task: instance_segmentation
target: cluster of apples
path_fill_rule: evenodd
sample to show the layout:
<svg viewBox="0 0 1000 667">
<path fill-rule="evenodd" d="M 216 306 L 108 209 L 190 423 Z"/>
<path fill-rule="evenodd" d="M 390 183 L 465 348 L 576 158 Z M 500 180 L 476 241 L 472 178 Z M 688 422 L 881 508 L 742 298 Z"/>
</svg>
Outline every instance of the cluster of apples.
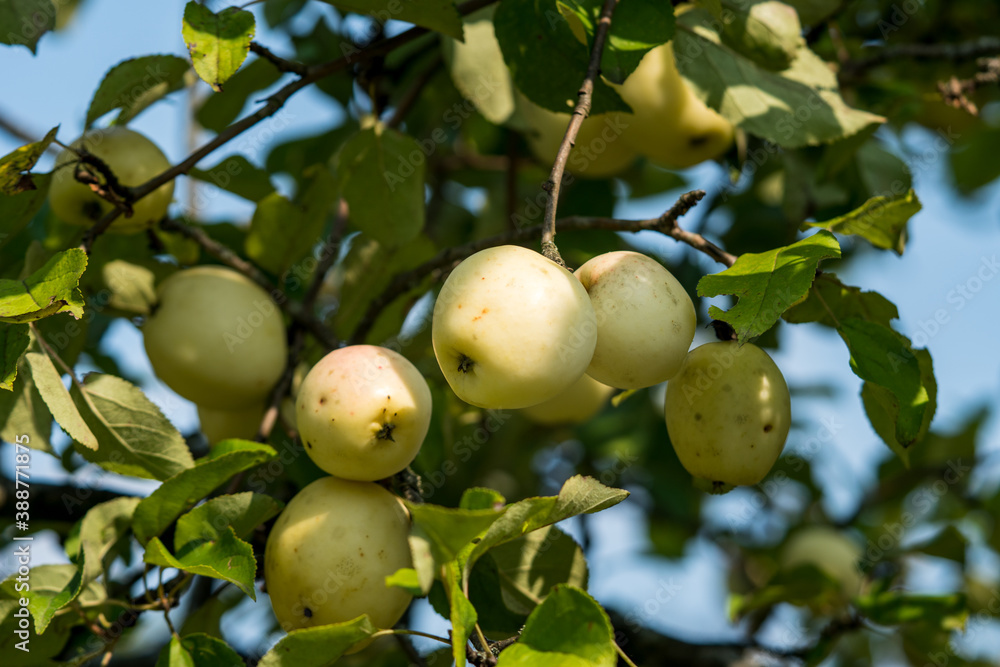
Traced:
<svg viewBox="0 0 1000 667">
<path fill-rule="evenodd" d="M 693 476 L 709 481 L 715 490 L 760 482 L 780 455 L 790 426 L 790 398 L 781 371 L 764 351 L 751 344 L 738 345 L 732 341 L 704 344 L 689 353 L 697 318 L 691 299 L 673 275 L 655 260 L 637 252 L 619 251 L 593 257 L 573 274 L 540 254 L 518 246 L 499 246 L 476 253 L 461 263 L 446 281 L 433 309 L 432 344 L 442 372 L 455 393 L 466 402 L 488 409 L 515 409 L 551 405 L 570 412 L 576 397 L 600 394 L 592 389 L 593 382 L 620 389 L 639 389 L 668 381 L 664 415 L 670 437 L 681 463 Z"/>
<path fill-rule="evenodd" d="M 610 84 L 631 108 L 633 113 L 617 112 L 592 116 L 583 121 L 567 165 L 569 171 L 582 177 L 603 178 L 620 173 L 641 156 L 667 168 L 686 168 L 720 156 L 733 144 L 734 125 L 700 101 L 678 70 L 672 43 L 668 42 L 649 51 L 622 84 Z M 538 106 L 517 90 L 509 74 L 492 23 L 493 8 L 486 8 L 465 19 L 465 42 L 447 42 L 445 52 L 455 83 L 469 94 L 471 100 L 491 121 L 503 123 L 523 133 L 533 153 L 544 165 L 553 163 L 568 126 L 572 107 L 567 102 L 567 113 L 558 113 Z M 583 26 L 574 15 L 564 16 L 578 41 L 587 45 Z M 490 79 L 488 87 L 480 82 L 484 77 Z"/>
<path fill-rule="evenodd" d="M 265 551 L 265 575 L 274 613 L 285 630 L 347 621 L 365 613 L 381 628 L 397 623 L 412 599 L 404 590 L 385 586 L 385 577 L 412 564 L 408 542 L 409 516 L 400 499 L 374 481 L 389 477 L 406 467 L 417 454 L 429 427 L 432 397 L 426 381 L 409 361 L 392 350 L 366 345 L 339 348 L 325 356 L 303 378 L 297 392 L 294 418 L 308 456 L 330 475 L 308 485 L 292 498 L 271 530 Z M 173 390 L 198 405 L 203 431 L 214 430 L 211 438 L 252 437 L 260 423 L 264 400 L 280 377 L 287 360 L 286 332 L 278 307 L 264 290 L 237 272 L 222 267 L 207 266 L 177 271 L 159 286 L 157 304 L 144 325 L 144 343 L 155 372 Z"/>
</svg>

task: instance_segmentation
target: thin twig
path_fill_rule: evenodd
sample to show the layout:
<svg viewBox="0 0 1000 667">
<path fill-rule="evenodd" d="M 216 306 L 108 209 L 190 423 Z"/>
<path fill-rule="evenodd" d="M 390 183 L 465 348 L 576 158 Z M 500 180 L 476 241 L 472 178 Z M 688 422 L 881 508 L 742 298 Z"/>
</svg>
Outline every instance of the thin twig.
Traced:
<svg viewBox="0 0 1000 667">
<path fill-rule="evenodd" d="M 305 77 L 308 73 L 308 66 L 279 56 L 274 53 L 267 47 L 253 40 L 250 44 L 250 51 L 274 65 L 279 71 L 287 73 L 293 73 Z"/>
<path fill-rule="evenodd" d="M 543 221 L 543 232 L 541 242 L 541 250 L 546 257 L 565 267 L 555 242 L 556 228 L 556 214 L 561 184 L 567 161 L 583 122 L 589 115 L 592 105 L 593 89 L 600 70 L 600 63 L 605 41 L 610 30 L 612 16 L 617 4 L 617 0 L 605 0 L 600 15 L 594 37 L 594 42 L 585 78 L 578 92 L 579 98 L 560 146 L 548 180 L 543 187 L 548 193 Z"/>
<path fill-rule="evenodd" d="M 419 98 L 421 92 L 439 71 L 443 62 L 442 56 L 438 53 L 431 61 L 416 77 L 410 87 L 403 93 L 390 118 L 385 125 L 392 128 L 398 128 L 415 103 Z"/>
<path fill-rule="evenodd" d="M 303 331 L 299 325 L 293 325 L 291 335 L 292 339 L 289 345 L 288 357 L 284 371 L 269 395 L 268 406 L 264 414 L 255 439 L 259 442 L 266 442 L 270 436 L 277 421 L 282 401 L 288 395 L 293 381 L 294 375 L 304 343 Z"/>
<path fill-rule="evenodd" d="M 1000 37 L 981 37 L 974 40 L 958 43 L 913 44 L 896 44 L 880 47 L 873 55 L 844 63 L 840 76 L 856 76 L 869 69 L 895 59 L 932 60 L 945 60 L 956 61 L 973 59 L 984 56 L 992 56 L 1000 53 Z"/>
<path fill-rule="evenodd" d="M 280 289 L 276 287 L 264 273 L 254 265 L 240 257 L 228 247 L 212 238 L 200 228 L 171 219 L 164 219 L 161 223 L 161 228 L 168 231 L 175 231 L 196 242 L 212 256 L 251 279 L 268 292 L 280 308 L 319 340 L 326 349 L 331 350 L 339 347 L 339 342 L 330 330 L 310 312 L 302 308 L 301 304 L 289 300 Z"/>
<path fill-rule="evenodd" d="M 386 54 L 430 32 L 427 28 L 415 27 L 391 38 L 381 39 L 344 57 L 308 68 L 306 74 L 290 82 L 267 98 L 258 110 L 230 125 L 182 161 L 154 177 L 145 183 L 132 188 L 133 202 L 141 199 L 182 174 L 187 174 L 199 161 L 239 135 L 278 112 L 292 95 L 316 82 L 352 66 Z M 88 232 L 89 246 L 120 216 L 120 211 L 111 211 Z M 460 14 L 465 15 L 496 2 L 498 0 L 468 0 L 457 8 Z"/>
<path fill-rule="evenodd" d="M 419 286 L 426 277 L 447 272 L 455 263 L 483 249 L 500 245 L 525 243 L 539 237 L 544 226 L 537 226 L 518 228 L 501 234 L 445 249 L 423 264 L 411 270 L 396 275 L 387 287 L 369 305 L 368 309 L 351 336 L 351 343 L 355 344 L 363 341 L 380 312 L 390 303 L 400 296 Z M 705 191 L 695 190 L 682 195 L 669 210 L 659 217 L 645 220 L 626 220 L 604 217 L 570 216 L 557 221 L 558 228 L 565 230 L 608 230 L 622 232 L 635 232 L 647 230 L 659 231 L 702 252 L 727 267 L 732 266 L 736 258 L 699 234 L 681 229 L 676 220 L 683 215 L 705 196 Z"/>
</svg>

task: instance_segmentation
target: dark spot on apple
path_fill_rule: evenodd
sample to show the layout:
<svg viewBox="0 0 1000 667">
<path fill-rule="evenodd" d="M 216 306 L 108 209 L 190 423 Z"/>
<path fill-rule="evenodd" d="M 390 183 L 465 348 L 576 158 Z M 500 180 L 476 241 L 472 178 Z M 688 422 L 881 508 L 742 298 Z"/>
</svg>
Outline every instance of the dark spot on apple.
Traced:
<svg viewBox="0 0 1000 667">
<path fill-rule="evenodd" d="M 392 435 L 395 425 L 390 423 L 385 423 L 376 435 L 376 438 L 380 440 L 386 440 L 394 442 Z"/>
<path fill-rule="evenodd" d="M 312 444 L 310 442 L 306 441 L 305 443 L 306 447 L 310 449 L 312 448 Z"/>
<path fill-rule="evenodd" d="M 305 607 L 303 611 L 304 614 L 306 618 L 310 618 L 314 615 L 312 611 L 309 607 Z"/>
<path fill-rule="evenodd" d="M 472 369 L 476 363 L 472 359 L 463 354 L 460 353 L 458 363 L 457 370 L 462 373 L 470 373 Z"/>
<path fill-rule="evenodd" d="M 319 402 L 320 405 L 322 405 L 326 403 L 326 397 L 320 397 Z"/>
<path fill-rule="evenodd" d="M 774 429 L 772 424 L 768 424 L 763 427 L 764 432 L 767 433 Z"/>
<path fill-rule="evenodd" d="M 694 415 L 694 419 L 697 421 L 699 421 L 702 419 L 702 415 L 699 413 L 695 413 Z"/>
<path fill-rule="evenodd" d="M 709 141 L 709 137 L 706 135 L 700 135 L 689 138 L 689 146 L 693 148 L 699 147 L 705 144 Z"/>
</svg>

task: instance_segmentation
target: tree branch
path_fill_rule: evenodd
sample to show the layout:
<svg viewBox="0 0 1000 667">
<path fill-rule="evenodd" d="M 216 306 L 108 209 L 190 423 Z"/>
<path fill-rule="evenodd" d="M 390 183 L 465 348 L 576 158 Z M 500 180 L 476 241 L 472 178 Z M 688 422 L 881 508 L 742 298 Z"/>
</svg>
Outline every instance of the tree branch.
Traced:
<svg viewBox="0 0 1000 667">
<path fill-rule="evenodd" d="M 184 160 L 144 183 L 131 189 L 134 203 L 180 175 L 188 173 L 199 161 L 242 133 L 279 111 L 290 97 L 300 90 L 318 81 L 357 64 L 386 54 L 430 32 L 427 28 L 414 27 L 392 38 L 381 39 L 364 48 L 338 59 L 307 68 L 306 73 L 283 87 L 264 100 L 263 106 L 253 113 L 230 125 L 201 147 L 193 152 Z M 88 251 L 93 243 L 119 216 L 121 212 L 116 210 L 109 213 L 86 232 L 81 248 Z M 460 14 L 465 15 L 496 2 L 498 0 L 468 0 L 457 8 Z"/>
<path fill-rule="evenodd" d="M 848 61 L 842 66 L 841 77 L 853 78 L 867 70 L 895 59 L 932 60 L 945 60 L 956 61 L 973 59 L 984 56 L 994 56 L 1000 53 L 1000 37 L 981 37 L 974 40 L 958 43 L 913 44 L 897 44 L 884 46 L 868 57 Z"/>
<path fill-rule="evenodd" d="M 381 310 L 401 295 L 415 288 L 428 276 L 446 273 L 459 261 L 485 248 L 514 243 L 523 243 L 538 238 L 543 231 L 542 225 L 514 229 L 491 237 L 473 241 L 464 245 L 447 248 L 423 264 L 411 270 L 396 275 L 387 287 L 372 302 L 351 337 L 350 344 L 356 344 L 363 341 Z M 682 195 L 670 209 L 659 217 L 645 220 L 626 220 L 604 217 L 572 216 L 558 220 L 557 225 L 564 230 L 607 230 L 623 232 L 634 232 L 646 230 L 659 231 L 706 254 L 716 261 L 729 267 L 736 261 L 736 256 L 726 252 L 699 234 L 683 230 L 677 223 L 678 218 L 684 215 L 705 196 L 705 191 L 695 190 Z"/>
<path fill-rule="evenodd" d="M 556 213 L 561 184 L 567 161 L 583 122 L 589 115 L 592 105 L 593 89 L 600 70 L 601 55 L 610 29 L 612 16 L 617 4 L 617 0 L 605 0 L 600 15 L 595 33 L 592 51 L 585 78 L 578 93 L 579 98 L 560 146 L 548 180 L 543 187 L 548 194 L 543 221 L 543 231 L 541 241 L 541 250 L 546 257 L 565 267 L 555 242 L 556 228 Z"/>
<path fill-rule="evenodd" d="M 391 128 L 398 128 L 417 100 L 422 90 L 435 76 L 443 63 L 443 58 L 437 54 L 426 67 L 418 74 L 410 87 L 402 95 L 386 125 Z"/>
<path fill-rule="evenodd" d="M 164 219 L 160 225 L 163 230 L 178 232 L 197 243 L 211 255 L 252 280 L 268 292 L 280 308 L 305 329 L 315 336 L 326 349 L 331 350 L 339 347 L 339 342 L 330 330 L 309 311 L 303 308 L 301 304 L 289 300 L 281 290 L 271 282 L 269 278 L 253 264 L 240 257 L 228 247 L 212 238 L 201 229 L 172 219 Z"/>
<path fill-rule="evenodd" d="M 282 72 L 296 74 L 300 76 L 307 76 L 309 67 L 301 63 L 289 60 L 281 57 L 275 54 L 265 46 L 253 40 L 250 44 L 250 51 L 265 59 L 275 66 L 275 68 Z"/>
</svg>

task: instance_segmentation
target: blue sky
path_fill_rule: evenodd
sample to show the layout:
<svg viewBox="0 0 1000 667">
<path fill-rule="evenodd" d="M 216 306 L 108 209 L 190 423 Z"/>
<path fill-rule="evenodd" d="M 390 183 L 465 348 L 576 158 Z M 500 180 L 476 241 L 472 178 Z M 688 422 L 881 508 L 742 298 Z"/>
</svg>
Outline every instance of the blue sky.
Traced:
<svg viewBox="0 0 1000 667">
<path fill-rule="evenodd" d="M 990 268 L 1000 256 L 1000 187 L 993 185 L 969 200 L 958 197 L 950 186 L 945 156 L 915 161 L 914 186 L 925 208 L 910 222 L 911 239 L 903 257 L 868 251 L 839 272 L 845 282 L 881 292 L 900 307 L 899 330 L 910 337 L 925 336 L 934 359 L 940 401 L 933 428 L 948 432 L 957 428 L 968 414 L 984 404 L 996 406 L 1000 400 L 1000 353 L 995 337 L 1000 325 L 1000 275 Z M 61 125 L 60 138 L 67 142 L 79 135 L 90 98 L 108 68 L 128 57 L 161 53 L 185 54 L 179 31 L 184 2 L 138 2 L 127 0 L 88 0 L 67 32 L 44 36 L 36 57 L 23 48 L 0 47 L 0 114 L 40 138 L 51 127 Z M 693 638 L 712 639 L 735 633 L 726 623 L 722 553 L 705 541 L 695 542 L 687 559 L 673 564 L 649 555 L 641 513 L 627 503 L 593 518 L 592 592 L 625 612 L 646 607 L 661 588 L 673 591 L 643 622 Z M 876 464 L 889 454 L 869 426 L 859 399 L 860 381 L 849 369 L 846 348 L 835 333 L 815 326 L 785 326 L 776 360 L 792 387 L 826 381 L 838 387 L 834 397 L 797 398 L 792 409 L 804 428 L 790 437 L 789 448 L 800 446 L 826 422 L 839 424 L 836 438 L 824 444 L 816 458 L 832 514 L 849 513 L 862 490 L 873 482 Z M 183 431 L 196 424 L 193 407 L 154 380 L 142 352 L 140 334 L 129 324 L 121 323 L 107 347 L 149 379 L 148 392 Z M 176 95 L 142 114 L 131 126 L 153 138 L 174 162 L 186 156 L 186 94 Z M 291 122 L 274 141 L 283 141 L 324 128 L 342 113 L 324 96 L 307 89 L 291 99 L 286 108 Z M 904 156 L 922 156 L 931 146 L 930 134 L 914 129 L 899 137 L 885 137 L 887 144 Z M 675 192 L 664 196 L 621 203 L 618 216 L 650 218 L 671 205 Z M 232 219 L 247 218 L 253 210 L 240 200 L 224 195 L 214 198 L 207 212 Z M 641 245 L 669 262 L 682 250 L 670 239 L 643 235 Z M 721 170 L 710 164 L 692 171 L 693 187 L 720 188 Z M 747 501 L 739 492 L 709 502 L 712 514 L 721 519 Z M 1000 446 L 1000 420 L 993 414 L 980 447 L 995 452 Z M 258 39 L 281 54 L 288 42 L 263 28 L 260 19 Z M 0 132 L 0 155 L 21 144 Z M 57 467 L 35 456 L 37 471 L 57 474 Z M 206 158 L 202 166 L 213 164 L 232 151 L 224 149 Z M 441 627 L 429 614 L 421 614 L 422 625 Z M 7 475 L 10 447 L 0 449 Z M 309 17 L 326 12 L 319 2 Z M 706 259 L 705 272 L 719 269 Z M 264 154 L 248 156 L 259 163 Z M 935 318 L 946 323 L 929 326 Z M 251 8 L 260 17 L 259 5 Z"/>
</svg>

